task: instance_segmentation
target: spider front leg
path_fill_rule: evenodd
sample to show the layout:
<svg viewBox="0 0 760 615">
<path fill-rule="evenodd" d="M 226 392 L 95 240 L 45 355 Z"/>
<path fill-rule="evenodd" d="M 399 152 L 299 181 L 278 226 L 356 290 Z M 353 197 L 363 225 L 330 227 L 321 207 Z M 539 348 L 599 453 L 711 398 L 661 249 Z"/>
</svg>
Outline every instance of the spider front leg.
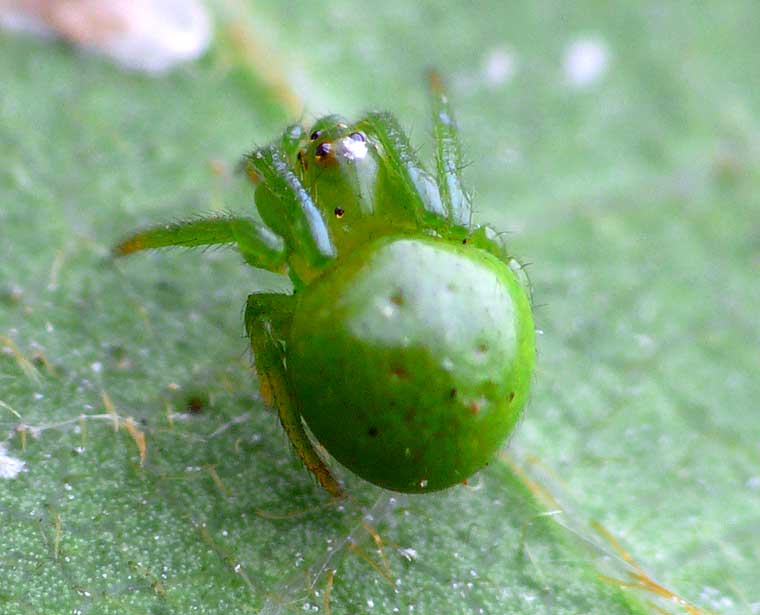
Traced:
<svg viewBox="0 0 760 615">
<path fill-rule="evenodd" d="M 469 227 L 471 223 L 472 209 L 470 197 L 463 187 L 461 173 L 463 167 L 461 146 L 456 123 L 442 79 L 438 73 L 431 70 L 429 74 L 429 84 L 432 110 L 433 130 L 436 148 L 436 162 L 439 191 L 450 221 L 457 226 Z"/>
<path fill-rule="evenodd" d="M 245 324 L 255 358 L 255 363 L 263 398 L 267 405 L 274 406 L 287 436 L 299 457 L 310 472 L 315 476 L 322 487 L 335 497 L 342 497 L 344 492 L 314 447 L 305 430 L 302 418 L 290 390 L 286 371 L 284 346 L 287 342 L 295 305 L 295 296 L 274 293 L 262 294 L 249 294 L 245 314 Z"/>
<path fill-rule="evenodd" d="M 288 156 L 281 146 L 272 145 L 255 150 L 247 156 L 247 163 L 261 178 L 255 192 L 256 207 L 264 223 L 283 238 L 287 247 L 291 278 L 297 288 L 318 275 L 320 270 L 331 262 L 337 254 L 328 226 L 320 210 L 288 162 Z"/>
<path fill-rule="evenodd" d="M 399 177 L 406 194 L 406 200 L 411 203 L 417 220 L 424 227 L 436 230 L 451 238 L 465 238 L 471 223 L 472 208 L 469 194 L 463 188 L 461 176 L 462 156 L 457 127 L 442 80 L 435 72 L 430 72 L 430 91 L 436 154 L 437 178 L 433 177 L 419 162 L 404 133 L 393 116 L 388 113 L 371 113 L 357 122 L 356 127 L 363 130 L 381 146 L 382 153 L 394 176 Z"/>
<path fill-rule="evenodd" d="M 362 130 L 380 146 L 382 155 L 394 176 L 400 179 L 401 185 L 405 192 L 406 201 L 410 203 L 415 219 L 424 226 L 437 229 L 441 228 L 443 220 L 446 216 L 446 211 L 434 177 L 420 163 L 406 136 L 394 116 L 386 112 L 374 112 L 368 114 L 356 123 L 356 128 Z"/>
<path fill-rule="evenodd" d="M 115 256 L 125 256 L 141 250 L 178 246 L 192 247 L 231 244 L 236 246 L 247 263 L 254 267 L 280 273 L 285 272 L 286 256 L 285 242 L 279 236 L 266 227 L 252 219 L 243 217 L 212 217 L 150 227 L 130 236 L 114 247 L 113 252 Z"/>
</svg>

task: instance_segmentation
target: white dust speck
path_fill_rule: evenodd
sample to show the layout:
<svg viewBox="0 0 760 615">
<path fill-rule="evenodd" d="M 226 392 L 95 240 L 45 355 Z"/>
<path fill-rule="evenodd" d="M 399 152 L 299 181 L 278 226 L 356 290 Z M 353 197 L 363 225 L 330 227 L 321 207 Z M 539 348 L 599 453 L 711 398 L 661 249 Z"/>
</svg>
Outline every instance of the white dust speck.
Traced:
<svg viewBox="0 0 760 615">
<path fill-rule="evenodd" d="M 172 420 L 180 422 L 191 422 L 198 419 L 198 414 L 186 413 L 172 413 Z"/>
<path fill-rule="evenodd" d="M 487 86 L 494 88 L 512 80 L 516 73 L 517 69 L 517 62 L 514 52 L 507 48 L 503 47 L 492 49 L 484 59 L 482 73 Z"/>
<path fill-rule="evenodd" d="M 746 481 L 746 487 L 751 490 L 760 490 L 760 476 L 753 476 Z"/>
<path fill-rule="evenodd" d="M 211 39 L 211 22 L 205 8 L 199 0 L 69 0 L 65 3 L 58 0 L 3 0 L 0 4 L 0 27 L 46 37 L 59 37 L 87 51 L 105 56 L 127 68 L 153 73 L 161 73 L 181 62 L 195 59 L 204 53 Z"/>
<path fill-rule="evenodd" d="M 607 71 L 609 63 L 609 53 L 607 45 L 598 38 L 579 38 L 568 45 L 564 55 L 564 73 L 567 80 L 572 86 L 580 88 L 589 86 L 600 79 Z"/>
<path fill-rule="evenodd" d="M 706 602 L 716 609 L 727 609 L 733 607 L 734 603 L 731 598 L 723 594 L 719 589 L 705 585 L 700 593 L 700 599 L 705 602 Z"/>
<path fill-rule="evenodd" d="M 403 548 L 399 549 L 399 553 L 409 562 L 415 561 L 419 557 L 417 552 L 414 548 L 408 547 L 410 548 Z"/>
<path fill-rule="evenodd" d="M 91 370 L 95 373 L 100 373 L 102 370 L 102 363 L 100 362 L 95 362 L 90 365 Z"/>
<path fill-rule="evenodd" d="M 9 479 L 16 478 L 20 472 L 25 471 L 26 464 L 21 460 L 7 454 L 7 451 L 4 445 L 0 444 L 0 478 Z"/>
<path fill-rule="evenodd" d="M 367 604 L 368 608 L 373 608 L 374 606 L 374 601 L 371 599 L 367 599 Z"/>
</svg>

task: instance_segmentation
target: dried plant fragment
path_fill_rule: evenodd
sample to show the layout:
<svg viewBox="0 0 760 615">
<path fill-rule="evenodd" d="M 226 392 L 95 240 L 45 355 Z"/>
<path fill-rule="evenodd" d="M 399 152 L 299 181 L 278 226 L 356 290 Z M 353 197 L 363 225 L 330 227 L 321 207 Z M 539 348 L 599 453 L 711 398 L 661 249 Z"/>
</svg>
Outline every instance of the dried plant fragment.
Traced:
<svg viewBox="0 0 760 615">
<path fill-rule="evenodd" d="M 0 25 L 6 29 L 34 34 L 39 36 L 60 38 L 80 48 L 106 57 L 127 68 L 152 73 L 161 73 L 173 68 L 176 64 L 196 59 L 204 53 L 209 44 L 211 36 L 210 18 L 199 0 L 0 0 Z"/>
</svg>

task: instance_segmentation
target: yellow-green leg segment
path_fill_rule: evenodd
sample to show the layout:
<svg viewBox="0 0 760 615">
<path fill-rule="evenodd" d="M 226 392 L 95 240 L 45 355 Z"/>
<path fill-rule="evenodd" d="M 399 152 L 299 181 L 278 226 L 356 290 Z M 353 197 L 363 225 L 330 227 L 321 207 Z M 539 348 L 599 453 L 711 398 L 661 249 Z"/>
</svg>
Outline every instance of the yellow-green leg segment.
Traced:
<svg viewBox="0 0 760 615">
<path fill-rule="evenodd" d="M 314 447 L 305 430 L 303 422 L 295 400 L 290 392 L 285 365 L 285 349 L 295 306 L 295 298 L 291 295 L 267 293 L 249 295 L 246 306 L 245 319 L 246 328 L 254 355 L 262 394 L 265 402 L 276 409 L 281 423 L 296 452 L 309 471 L 315 476 L 322 487 L 335 497 L 342 497 L 344 492 Z"/>
<path fill-rule="evenodd" d="M 217 216 L 219 217 L 200 218 L 146 228 L 128 237 L 112 249 L 115 256 L 125 256 L 141 250 L 175 247 L 192 247 L 222 245 L 235 245 L 247 263 L 255 267 L 279 273 L 285 273 L 286 255 L 285 244 L 281 237 L 259 222 L 247 217 Z"/>
</svg>

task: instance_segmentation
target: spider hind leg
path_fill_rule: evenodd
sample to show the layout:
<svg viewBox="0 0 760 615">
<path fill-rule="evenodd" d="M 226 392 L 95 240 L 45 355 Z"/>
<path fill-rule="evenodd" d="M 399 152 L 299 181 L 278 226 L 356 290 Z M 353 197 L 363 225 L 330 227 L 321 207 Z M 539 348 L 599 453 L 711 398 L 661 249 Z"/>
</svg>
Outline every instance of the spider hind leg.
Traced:
<svg viewBox="0 0 760 615">
<path fill-rule="evenodd" d="M 245 324 L 255 358 L 255 363 L 265 403 L 276 408 L 282 426 L 301 461 L 314 476 L 323 488 L 335 497 L 342 497 L 344 493 L 342 488 L 318 453 L 305 430 L 302 418 L 289 388 L 285 364 L 284 345 L 287 339 L 293 316 L 295 300 L 292 295 L 269 293 L 257 293 L 249 295 L 245 312 Z"/>
</svg>

